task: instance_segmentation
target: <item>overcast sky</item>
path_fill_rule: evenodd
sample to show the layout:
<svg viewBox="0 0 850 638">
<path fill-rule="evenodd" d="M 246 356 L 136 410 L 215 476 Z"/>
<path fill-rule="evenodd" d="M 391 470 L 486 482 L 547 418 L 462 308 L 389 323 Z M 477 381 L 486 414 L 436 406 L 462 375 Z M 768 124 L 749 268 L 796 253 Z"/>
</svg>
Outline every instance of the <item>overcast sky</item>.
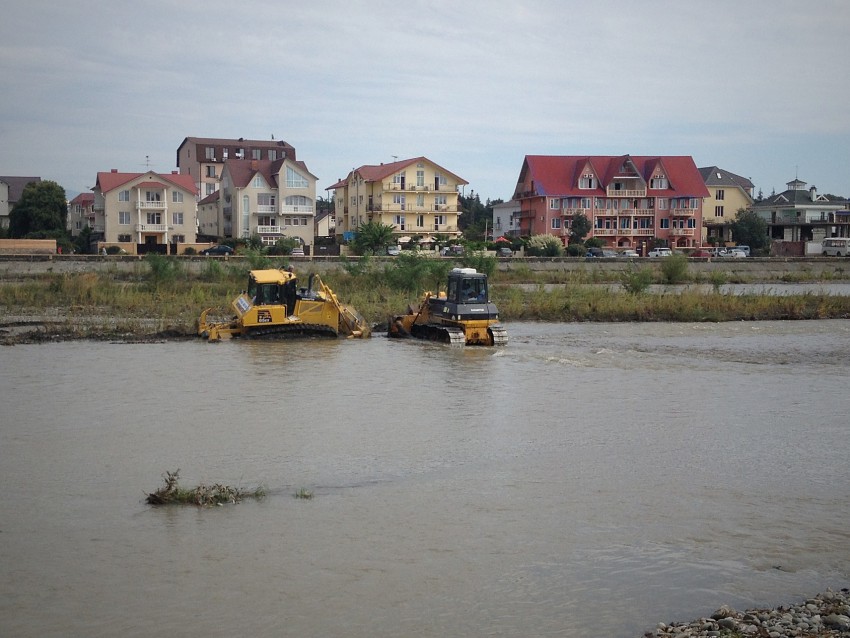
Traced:
<svg viewBox="0 0 850 638">
<path fill-rule="evenodd" d="M 319 179 L 319 193 L 357 166 L 424 156 L 465 179 L 482 199 L 510 199 L 525 155 L 692 155 L 698 167 L 715 165 L 748 178 L 767 196 L 797 176 L 822 191 L 850 197 L 850 3 L 846 0 L 594 0 L 432 0 L 428 1 L 286 0 L 141 0 L 130 2 L 29 0 L 2 3 L 0 30 L 0 175 L 38 176 L 56 181 L 72 195 L 91 188 L 100 170 L 168 172 L 176 168 L 176 149 L 186 136 L 286 140 Z"/>
</svg>

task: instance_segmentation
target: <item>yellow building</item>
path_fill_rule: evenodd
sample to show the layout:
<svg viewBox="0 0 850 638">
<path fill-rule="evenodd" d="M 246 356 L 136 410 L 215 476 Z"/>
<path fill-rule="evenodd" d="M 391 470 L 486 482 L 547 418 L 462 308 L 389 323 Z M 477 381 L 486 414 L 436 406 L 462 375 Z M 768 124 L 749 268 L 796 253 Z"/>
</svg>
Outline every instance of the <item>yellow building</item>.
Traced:
<svg viewBox="0 0 850 638">
<path fill-rule="evenodd" d="M 714 166 L 699 169 L 709 193 L 709 197 L 703 201 L 703 215 L 702 244 L 706 246 L 709 237 L 716 237 L 719 244 L 735 240 L 731 236 L 729 224 L 735 220 L 738 211 L 742 209 L 750 209 L 753 203 L 753 192 L 754 186 L 750 180 Z"/>
<path fill-rule="evenodd" d="M 336 241 L 352 238 L 360 224 L 372 221 L 393 226 L 397 240 L 401 243 L 410 242 L 415 235 L 423 244 L 432 242 L 435 235 L 455 237 L 461 234 L 458 227 L 459 202 L 459 189 L 469 183 L 423 156 L 381 165 L 365 165 L 351 171 L 347 177 L 326 189 L 333 192 L 336 215 Z"/>
</svg>

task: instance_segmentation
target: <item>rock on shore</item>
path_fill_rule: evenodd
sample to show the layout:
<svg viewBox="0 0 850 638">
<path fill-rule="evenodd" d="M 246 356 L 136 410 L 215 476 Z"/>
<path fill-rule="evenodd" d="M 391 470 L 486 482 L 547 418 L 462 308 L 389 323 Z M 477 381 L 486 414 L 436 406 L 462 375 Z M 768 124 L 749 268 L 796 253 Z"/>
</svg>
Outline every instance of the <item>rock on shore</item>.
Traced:
<svg viewBox="0 0 850 638">
<path fill-rule="evenodd" d="M 704 638 L 715 637 L 798 638 L 850 637 L 850 590 L 844 588 L 837 592 L 829 590 L 794 606 L 769 609 L 753 609 L 741 612 L 724 605 L 707 618 L 700 618 L 689 623 L 658 624 L 655 630 L 644 633 L 645 638 Z"/>
</svg>

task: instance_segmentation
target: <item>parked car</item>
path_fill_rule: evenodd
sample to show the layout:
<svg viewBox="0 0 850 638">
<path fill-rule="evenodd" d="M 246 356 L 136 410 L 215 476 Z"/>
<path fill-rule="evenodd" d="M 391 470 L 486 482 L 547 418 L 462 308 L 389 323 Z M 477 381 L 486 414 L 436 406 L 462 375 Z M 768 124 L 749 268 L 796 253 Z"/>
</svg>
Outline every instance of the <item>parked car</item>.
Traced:
<svg viewBox="0 0 850 638">
<path fill-rule="evenodd" d="M 749 246 L 747 245 L 738 245 L 730 247 L 734 250 L 738 250 L 744 252 L 746 257 L 750 257 L 751 255 L 751 251 Z"/>
<path fill-rule="evenodd" d="M 653 249 L 648 252 L 648 257 L 667 257 L 672 255 L 672 249 L 665 247 L 659 247 Z"/>
<path fill-rule="evenodd" d="M 613 250 L 596 247 L 592 247 L 587 250 L 585 257 L 590 258 L 606 258 L 617 257 L 617 252 Z"/>
<path fill-rule="evenodd" d="M 726 258 L 746 258 L 747 256 L 745 252 L 736 248 L 729 248 L 719 254 L 719 257 Z"/>
<path fill-rule="evenodd" d="M 503 246 L 496 249 L 496 257 L 513 257 L 513 251 L 508 247 Z"/>
<path fill-rule="evenodd" d="M 712 257 L 712 253 L 710 251 L 702 249 L 698 249 L 690 253 L 689 257 L 694 258 L 708 258 Z"/>
<path fill-rule="evenodd" d="M 440 255 L 445 256 L 462 256 L 464 253 L 464 247 L 459 245 L 454 245 L 443 247 L 440 251 Z"/>
<path fill-rule="evenodd" d="M 618 253 L 620 257 L 625 258 L 635 258 L 639 257 L 639 255 L 636 250 L 631 249 L 627 249 L 623 251 L 619 253 Z"/>
<path fill-rule="evenodd" d="M 392 246 L 389 246 L 386 251 L 387 255 L 390 256 L 397 256 L 400 254 L 401 250 L 400 246 L 396 245 Z"/>
<path fill-rule="evenodd" d="M 303 248 L 299 246 L 296 247 L 291 250 L 291 256 L 301 256 L 301 257 L 305 256 L 305 253 Z"/>
<path fill-rule="evenodd" d="M 200 251 L 200 255 L 230 255 L 234 254 L 234 249 L 230 246 L 222 244 L 223 245 L 218 245 L 207 248 Z"/>
</svg>

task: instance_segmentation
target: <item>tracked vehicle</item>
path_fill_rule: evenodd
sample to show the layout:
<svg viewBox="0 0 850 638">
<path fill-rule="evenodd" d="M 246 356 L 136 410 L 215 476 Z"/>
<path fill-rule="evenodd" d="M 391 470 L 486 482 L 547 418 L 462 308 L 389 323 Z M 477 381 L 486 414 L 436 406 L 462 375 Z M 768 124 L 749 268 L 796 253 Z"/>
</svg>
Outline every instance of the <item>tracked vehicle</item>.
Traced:
<svg viewBox="0 0 850 638">
<path fill-rule="evenodd" d="M 318 275 L 310 275 L 306 287 L 299 288 L 296 275 L 289 270 L 277 269 L 265 269 L 249 271 L 247 289 L 234 299 L 231 305 L 236 314 L 230 321 L 216 322 L 207 320 L 210 309 L 202 311 L 198 324 L 198 335 L 213 341 L 231 337 L 254 338 L 283 338 L 304 336 L 355 337 L 369 337 L 371 332 L 369 326 L 356 310 L 341 303 L 331 289 L 322 282 Z"/>
<path fill-rule="evenodd" d="M 482 345 L 486 346 L 505 345 L 508 340 L 507 332 L 499 322 L 498 311 L 495 305 L 489 301 L 488 276 L 471 268 L 455 268 L 449 273 L 445 292 L 425 294 L 418 308 L 408 307 L 407 314 L 392 317 L 388 322 L 388 336 L 393 337 L 411 337 L 447 343 L 460 346 L 469 345 Z"/>
</svg>

